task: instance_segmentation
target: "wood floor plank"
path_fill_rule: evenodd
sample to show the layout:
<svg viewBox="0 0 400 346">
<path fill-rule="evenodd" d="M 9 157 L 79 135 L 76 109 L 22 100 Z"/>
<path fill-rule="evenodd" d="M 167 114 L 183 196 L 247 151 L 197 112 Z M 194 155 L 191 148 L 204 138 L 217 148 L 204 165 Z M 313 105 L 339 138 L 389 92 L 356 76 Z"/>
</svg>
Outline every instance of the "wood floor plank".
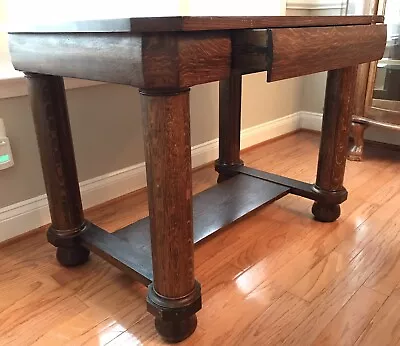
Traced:
<svg viewBox="0 0 400 346">
<path fill-rule="evenodd" d="M 289 344 L 311 344 L 318 336 L 327 325 L 357 291 L 371 274 L 385 262 L 388 252 L 400 249 L 400 236 L 391 239 L 390 243 L 385 244 L 385 247 L 377 246 L 373 243 L 367 245 L 350 263 L 345 270 L 342 271 L 336 280 L 323 291 L 321 295 L 310 304 L 310 313 L 290 335 L 286 341 Z M 392 227 L 385 227 L 382 232 L 392 233 Z"/>
<path fill-rule="evenodd" d="M 40 279 L 39 284 L 36 288 L 2 312 L 0 318 L 0 345 L 30 345 L 46 333 L 64 321 L 84 311 L 87 307 L 82 301 L 73 295 L 71 291 L 58 285 L 49 278 L 44 279 Z"/>
<path fill-rule="evenodd" d="M 209 333 L 206 334 L 205 339 L 213 342 L 208 344 L 236 345 L 234 346 L 249 345 L 280 345 L 284 342 L 289 330 L 293 330 L 301 321 L 307 315 L 309 303 L 287 292 L 286 292 L 267 309 L 254 320 L 249 323 L 243 328 L 234 328 L 223 334 L 221 333 L 217 340 L 210 339 Z"/>
<path fill-rule="evenodd" d="M 398 345 L 400 342 L 400 289 L 396 289 L 387 300 L 372 320 L 362 335 L 357 341 L 356 345 L 370 346 L 381 345 L 379 346 L 394 345 Z"/>
<path fill-rule="evenodd" d="M 383 205 L 370 217 L 358 227 L 355 230 L 350 236 L 345 239 L 334 250 L 348 256 L 353 257 L 363 249 L 366 245 L 372 241 L 374 241 L 377 245 L 385 239 L 383 239 L 388 233 L 381 232 L 383 224 L 394 217 L 398 212 L 400 208 L 400 193 L 397 193 Z M 394 227 L 392 235 L 395 235 L 396 231 Z"/>
<path fill-rule="evenodd" d="M 351 298 L 335 317 L 326 327 L 313 343 L 313 345 L 318 346 L 338 345 L 347 346 L 354 345 L 354 344 L 387 298 L 387 296 L 376 292 L 368 288 L 362 286 Z"/>
<path fill-rule="evenodd" d="M 319 262 L 301 279 L 293 287 L 289 288 L 289 292 L 307 301 L 311 302 L 322 293 L 322 292 L 334 279 L 348 264 L 348 260 L 342 254 L 332 251 Z"/>
<path fill-rule="evenodd" d="M 393 345 L 400 342 L 400 290 L 399 286 L 400 214 L 400 154 L 389 150 L 368 147 L 364 162 L 347 162 L 345 185 L 349 192 L 349 198 L 342 206 L 342 216 L 335 223 L 327 224 L 314 221 L 311 212 L 312 201 L 291 195 L 283 198 L 228 227 L 199 245 L 195 254 L 195 273 L 202 286 L 203 308 L 198 314 L 198 327 L 194 335 L 181 345 L 297 345 L 353 344 L 357 336 L 359 345 Z M 47 244 L 43 230 L 0 247 L 0 345 L 70 346 L 93 345 L 165 345 L 155 331 L 153 317 L 147 313 L 145 299 L 147 288 L 132 281 L 118 270 L 95 255 L 83 267 L 63 268 L 56 261 L 54 248 Z M 251 167 L 309 182 L 315 181 L 319 137 L 313 133 L 300 132 L 244 151 L 241 158 Z M 116 199 L 86 211 L 86 217 L 111 233 L 147 215 L 147 192 L 142 190 Z M 193 174 L 193 191 L 197 193 L 215 184 L 217 175 L 211 163 Z"/>
<path fill-rule="evenodd" d="M 381 268 L 378 268 L 375 273 L 373 273 L 364 285 L 376 291 L 386 295 L 390 295 L 393 291 L 400 281 L 400 256 L 399 252 L 394 254 L 390 255 Z"/>
</svg>

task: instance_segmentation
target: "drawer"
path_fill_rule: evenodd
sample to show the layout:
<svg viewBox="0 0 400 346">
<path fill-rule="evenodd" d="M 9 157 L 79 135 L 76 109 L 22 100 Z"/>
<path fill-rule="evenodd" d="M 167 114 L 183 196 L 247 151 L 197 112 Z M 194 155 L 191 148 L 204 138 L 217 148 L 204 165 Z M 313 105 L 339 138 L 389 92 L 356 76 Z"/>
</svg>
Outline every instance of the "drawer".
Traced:
<svg viewBox="0 0 400 346">
<path fill-rule="evenodd" d="M 361 63 L 382 59 L 386 43 L 386 25 L 382 24 L 371 25 L 295 28 L 260 29 L 232 31 L 232 67 L 235 73 L 245 74 L 263 71 L 267 71 L 267 78 L 269 82 L 330 70 L 357 65 Z"/>
</svg>

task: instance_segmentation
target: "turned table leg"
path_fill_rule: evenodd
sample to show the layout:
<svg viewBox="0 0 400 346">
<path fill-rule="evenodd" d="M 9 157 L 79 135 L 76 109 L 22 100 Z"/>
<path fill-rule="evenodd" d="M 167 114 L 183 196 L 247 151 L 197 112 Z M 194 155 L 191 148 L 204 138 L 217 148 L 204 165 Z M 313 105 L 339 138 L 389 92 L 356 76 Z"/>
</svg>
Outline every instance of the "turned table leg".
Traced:
<svg viewBox="0 0 400 346">
<path fill-rule="evenodd" d="M 219 82 L 219 157 L 215 163 L 215 167 L 218 173 L 219 171 L 218 183 L 230 178 L 235 174 L 224 172 L 224 168 L 235 166 L 242 166 L 243 162 L 240 158 L 240 141 L 241 119 L 242 75 L 232 75 L 230 78 Z"/>
<path fill-rule="evenodd" d="M 353 140 L 354 142 L 348 153 L 348 159 L 352 161 L 361 161 L 363 157 L 364 149 L 364 133 L 367 126 L 364 124 L 352 121 L 352 125 L 351 130 L 353 136 Z"/>
<path fill-rule="evenodd" d="M 194 272 L 194 256 L 191 161 L 189 95 L 189 89 L 184 90 L 160 91 L 141 90 L 142 109 L 144 129 L 145 148 L 150 220 L 153 272 L 154 281 L 149 287 L 147 302 L 149 311 L 155 316 L 155 326 L 160 335 L 168 341 L 175 342 L 185 339 L 194 332 L 197 324 L 196 312 L 201 309 L 201 300 L 200 285 L 195 281 Z"/>
<path fill-rule="evenodd" d="M 57 247 L 57 259 L 63 266 L 75 266 L 88 261 L 89 251 L 81 246 L 78 239 L 85 226 L 72 140 L 64 85 L 62 77 L 27 73 L 30 97 L 41 161 L 51 217 L 51 225 L 48 231 L 47 236 L 50 243 Z"/>
<path fill-rule="evenodd" d="M 342 194 L 345 190 L 343 183 L 351 120 L 353 96 L 354 96 L 357 67 L 350 67 L 341 69 L 328 71 L 324 110 L 318 165 L 317 176 L 315 186 L 315 190 L 334 200 L 335 195 Z M 337 219 L 340 215 L 340 205 L 335 203 L 322 202 L 315 202 L 313 206 L 312 211 L 316 219 L 325 222 L 331 222 Z"/>
</svg>

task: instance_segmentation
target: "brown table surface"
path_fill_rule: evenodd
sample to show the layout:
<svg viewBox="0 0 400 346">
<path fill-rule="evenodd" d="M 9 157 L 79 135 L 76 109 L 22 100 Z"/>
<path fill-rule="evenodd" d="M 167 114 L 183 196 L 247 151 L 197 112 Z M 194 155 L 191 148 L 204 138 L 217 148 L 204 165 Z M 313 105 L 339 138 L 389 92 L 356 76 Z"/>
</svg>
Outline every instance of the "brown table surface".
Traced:
<svg viewBox="0 0 400 346">
<path fill-rule="evenodd" d="M 249 16 L 245 17 L 239 16 L 228 16 L 224 17 L 216 16 L 178 16 L 174 17 L 156 17 L 104 19 L 49 24 L 47 25 L 20 22 L 10 25 L 9 33 L 34 32 L 111 32 L 119 33 L 126 32 L 195 31 L 236 29 L 296 27 L 309 27 L 347 25 L 364 25 L 373 22 L 383 22 L 383 16 Z"/>
</svg>

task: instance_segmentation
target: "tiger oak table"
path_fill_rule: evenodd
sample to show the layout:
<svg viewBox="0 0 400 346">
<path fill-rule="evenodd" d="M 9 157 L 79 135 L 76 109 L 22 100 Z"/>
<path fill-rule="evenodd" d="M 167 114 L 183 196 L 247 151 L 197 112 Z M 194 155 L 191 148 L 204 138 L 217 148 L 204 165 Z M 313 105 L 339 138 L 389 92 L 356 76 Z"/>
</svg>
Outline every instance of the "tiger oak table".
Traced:
<svg viewBox="0 0 400 346">
<path fill-rule="evenodd" d="M 196 312 L 201 308 L 201 290 L 194 274 L 194 244 L 252 211 L 290 193 L 314 200 L 312 211 L 317 220 L 327 222 L 335 221 L 340 215 L 340 205 L 348 196 L 343 184 L 352 102 L 358 64 L 380 59 L 384 52 L 386 40 L 386 25 L 371 22 L 382 22 L 382 17 L 361 16 L 343 17 L 193 17 L 129 18 L 85 21 L 47 26 L 21 26 L 10 31 L 10 50 L 14 67 L 26 73 L 52 222 L 47 240 L 56 247 L 58 261 L 65 266 L 74 266 L 87 262 L 90 250 L 148 286 L 147 308 L 155 317 L 155 326 L 160 335 L 169 341 L 179 341 L 189 336 L 197 326 Z M 112 234 L 84 219 L 63 81 L 63 77 L 73 77 L 134 86 L 140 89 L 144 131 L 149 208 L 149 216 Z M 328 71 L 321 142 L 316 183 L 310 184 L 246 167 L 240 158 L 241 75 L 267 70 L 267 83 L 322 71 Z M 192 198 L 189 96 L 190 86 L 220 80 L 219 158 L 214 166 L 219 173 L 218 184 Z"/>
</svg>

